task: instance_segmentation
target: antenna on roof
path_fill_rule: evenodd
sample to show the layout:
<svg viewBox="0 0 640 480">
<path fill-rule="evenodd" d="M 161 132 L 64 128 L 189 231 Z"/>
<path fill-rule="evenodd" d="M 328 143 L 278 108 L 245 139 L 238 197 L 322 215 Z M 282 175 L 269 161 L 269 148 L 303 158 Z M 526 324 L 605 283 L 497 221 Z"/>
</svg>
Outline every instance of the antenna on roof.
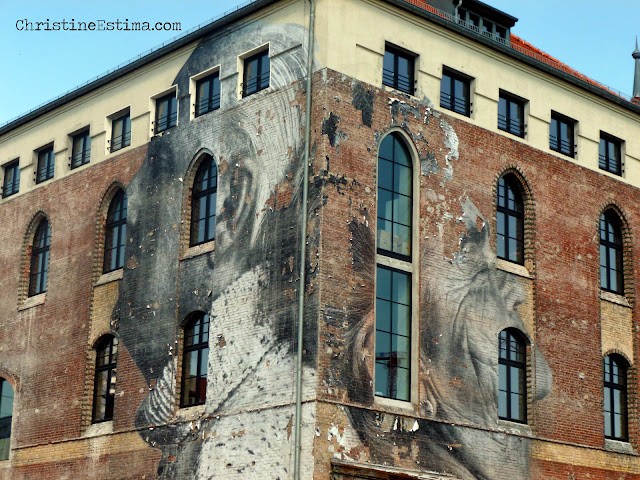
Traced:
<svg viewBox="0 0 640 480">
<path fill-rule="evenodd" d="M 633 93 L 632 98 L 633 103 L 640 103 L 640 50 L 638 46 L 638 38 L 636 35 L 636 42 L 635 49 L 632 54 L 635 61 L 635 71 L 634 78 Z"/>
</svg>

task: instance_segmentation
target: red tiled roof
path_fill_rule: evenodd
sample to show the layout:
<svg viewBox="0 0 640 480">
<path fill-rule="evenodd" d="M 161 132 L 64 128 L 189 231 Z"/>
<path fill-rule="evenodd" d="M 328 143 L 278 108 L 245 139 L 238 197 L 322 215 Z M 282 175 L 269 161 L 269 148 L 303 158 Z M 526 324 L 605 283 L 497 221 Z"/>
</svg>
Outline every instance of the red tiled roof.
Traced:
<svg viewBox="0 0 640 480">
<path fill-rule="evenodd" d="M 511 33 L 510 38 L 511 47 L 515 50 L 519 52 L 544 63 L 561 71 L 609 92 L 617 95 L 619 94 L 606 86 L 590 78 L 576 70 L 521 38 Z"/>
</svg>

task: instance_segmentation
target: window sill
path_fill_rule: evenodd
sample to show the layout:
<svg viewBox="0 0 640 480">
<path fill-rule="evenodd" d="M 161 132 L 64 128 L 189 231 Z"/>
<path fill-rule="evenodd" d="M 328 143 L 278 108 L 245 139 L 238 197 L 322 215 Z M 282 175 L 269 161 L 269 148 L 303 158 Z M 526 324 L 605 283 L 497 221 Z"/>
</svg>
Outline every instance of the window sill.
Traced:
<svg viewBox="0 0 640 480">
<path fill-rule="evenodd" d="M 528 424 L 524 423 L 515 422 L 503 419 L 498 419 L 497 423 L 499 429 L 507 432 L 524 436 L 532 437 L 533 435 L 531 428 Z"/>
<path fill-rule="evenodd" d="M 113 420 L 109 420 L 91 424 L 86 430 L 82 436 L 83 437 L 94 437 L 106 435 L 113 433 Z"/>
<path fill-rule="evenodd" d="M 415 414 L 415 409 L 413 404 L 409 401 L 398 400 L 385 397 L 374 396 L 374 405 L 379 406 L 386 407 L 390 407 L 394 410 L 402 411 L 406 412 L 409 411 Z"/>
<path fill-rule="evenodd" d="M 388 85 L 384 84 L 382 84 L 382 88 L 388 93 L 392 94 L 396 94 L 411 97 L 409 98 L 417 99 L 416 91 L 413 92 L 415 93 L 410 93 L 400 90 Z"/>
<path fill-rule="evenodd" d="M 175 418 L 182 421 L 194 421 L 202 417 L 205 411 L 205 404 L 198 405 L 189 407 L 180 407 L 176 413 Z"/>
<path fill-rule="evenodd" d="M 496 267 L 501 270 L 520 276 L 525 278 L 532 279 L 531 275 L 527 268 L 523 265 L 517 264 L 497 257 L 496 262 Z"/>
<path fill-rule="evenodd" d="M 610 451 L 620 453 L 635 455 L 639 455 L 633 448 L 631 444 L 625 441 L 616 440 L 610 439 L 605 439 L 604 449 Z"/>
<path fill-rule="evenodd" d="M 113 282 L 119 280 L 123 279 L 123 268 L 119 268 L 121 269 L 114 270 L 110 272 L 102 274 L 100 278 L 96 282 L 93 286 L 98 286 Z"/>
<path fill-rule="evenodd" d="M 44 304 L 46 299 L 46 292 L 40 294 L 27 298 L 27 299 L 18 310 L 21 311 L 29 309 Z"/>
<path fill-rule="evenodd" d="M 600 299 L 606 301 L 613 303 L 630 308 L 631 308 L 630 304 L 624 295 L 617 294 L 609 291 L 601 290 L 600 293 Z"/>
<path fill-rule="evenodd" d="M 180 260 L 184 260 L 188 259 L 207 253 L 211 252 L 215 250 L 215 240 L 211 240 L 211 241 L 201 244 L 190 247 L 188 249 L 181 258 Z"/>
</svg>

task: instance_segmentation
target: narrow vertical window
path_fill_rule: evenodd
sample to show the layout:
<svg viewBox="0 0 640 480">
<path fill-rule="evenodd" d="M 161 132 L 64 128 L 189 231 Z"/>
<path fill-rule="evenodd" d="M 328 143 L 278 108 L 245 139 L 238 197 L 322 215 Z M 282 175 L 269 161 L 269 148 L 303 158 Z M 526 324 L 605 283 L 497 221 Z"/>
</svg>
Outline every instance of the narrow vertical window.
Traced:
<svg viewBox="0 0 640 480">
<path fill-rule="evenodd" d="M 470 116 L 471 112 L 470 89 L 471 79 L 463 74 L 454 71 L 445 67 L 443 70 L 443 74 L 441 82 L 440 102 L 440 106 L 444 108 L 466 116 Z"/>
<path fill-rule="evenodd" d="M 609 210 L 601 214 L 599 223 L 600 239 L 600 280 L 602 289 L 608 291 L 618 294 L 624 294 L 623 259 L 623 247 L 621 223 L 619 218 L 613 211 Z"/>
<path fill-rule="evenodd" d="M 209 330 L 210 318 L 208 314 L 200 313 L 195 315 L 187 324 L 184 330 L 183 366 L 182 371 L 181 398 L 181 406 L 186 407 L 205 403 L 206 396 L 209 344 Z"/>
<path fill-rule="evenodd" d="M 12 387 L 6 379 L 0 377 L 0 460 L 8 460 L 9 458 L 11 438 L 11 428 L 14 397 L 14 392 Z"/>
<path fill-rule="evenodd" d="M 113 152 L 130 145 L 131 139 L 131 124 L 130 115 L 127 111 L 127 113 L 117 118 L 112 121 L 112 131 L 110 151 Z"/>
<path fill-rule="evenodd" d="M 392 47 L 387 46 L 385 50 L 383 61 L 383 67 L 382 84 L 411 95 L 414 93 L 414 72 L 415 56 Z"/>
<path fill-rule="evenodd" d="M 113 419 L 115 394 L 118 345 L 118 339 L 109 335 L 102 338 L 98 343 L 96 347 L 96 359 L 92 422 L 96 423 Z"/>
<path fill-rule="evenodd" d="M 549 143 L 550 149 L 570 157 L 575 157 L 575 144 L 574 135 L 575 121 L 569 118 L 555 112 L 551 112 L 551 117 L 549 139 Z"/>
<path fill-rule="evenodd" d="M 525 101 L 500 90 L 498 108 L 498 127 L 499 129 L 520 137 L 524 137 L 525 132 L 524 117 L 524 111 Z"/>
<path fill-rule="evenodd" d="M 244 64 L 243 91 L 243 98 L 269 87 L 270 79 L 270 67 L 269 50 L 267 49 L 245 59 Z"/>
<path fill-rule="evenodd" d="M 91 138 L 89 134 L 89 129 L 77 134 L 72 137 L 72 146 L 71 169 L 73 169 L 86 164 L 89 163 L 91 154 Z"/>
<path fill-rule="evenodd" d="M 605 437 L 610 439 L 626 441 L 628 437 L 627 425 L 628 421 L 627 414 L 627 364 L 621 356 L 617 355 L 609 355 L 604 358 L 603 366 L 604 374 L 604 419 Z"/>
<path fill-rule="evenodd" d="M 507 174 L 499 179 L 497 192 L 496 207 L 497 254 L 498 258 L 504 259 L 519 264 L 524 264 L 524 205 L 522 193 L 520 187 L 516 178 L 512 175 Z"/>
<path fill-rule="evenodd" d="M 201 244 L 215 239 L 216 213 L 217 179 L 217 167 L 212 157 L 207 154 L 196 173 L 192 192 L 190 246 Z"/>
<path fill-rule="evenodd" d="M 622 165 L 621 148 L 622 140 L 616 138 L 601 132 L 599 147 L 599 168 L 616 175 L 622 175 Z"/>
<path fill-rule="evenodd" d="M 126 238 L 127 202 L 127 197 L 123 190 L 119 190 L 113 198 L 109 207 L 106 221 L 105 230 L 104 264 L 103 271 L 105 273 L 122 268 L 124 266 Z"/>
<path fill-rule="evenodd" d="M 154 127 L 154 132 L 159 133 L 177 125 L 177 102 L 176 93 L 173 92 L 156 100 L 156 115 Z"/>
<path fill-rule="evenodd" d="M 38 151 L 38 156 L 36 176 L 36 183 L 40 183 L 52 178 L 53 178 L 54 174 L 55 162 L 55 155 L 53 150 L 53 146 L 51 146 Z"/>
<path fill-rule="evenodd" d="M 515 422 L 526 423 L 527 419 L 526 406 L 527 402 L 526 387 L 526 346 L 519 333 L 507 329 L 500 332 L 499 338 L 498 403 L 498 414 L 499 418 Z"/>
<path fill-rule="evenodd" d="M 34 237 L 31 253 L 29 288 L 28 296 L 32 296 L 46 292 L 47 288 L 50 241 L 50 230 L 48 221 L 44 218 L 37 227 Z"/>
<path fill-rule="evenodd" d="M 196 96 L 195 115 L 196 117 L 217 109 L 220 108 L 220 84 L 219 73 L 218 72 L 201 79 L 196 82 Z"/>
<path fill-rule="evenodd" d="M 404 142 L 392 134 L 385 137 L 380 146 L 378 160 L 377 247 L 378 253 L 403 259 L 410 260 L 411 254 L 412 208 L 413 200 L 412 183 L 413 175 L 411 158 Z"/>
<path fill-rule="evenodd" d="M 378 265 L 376 272 L 376 331 L 375 354 L 375 395 L 406 401 L 410 401 L 411 330 L 411 274 Z"/>
<path fill-rule="evenodd" d="M 4 199 L 5 198 L 19 192 L 20 179 L 19 160 L 14 160 L 4 166 L 4 174 L 2 195 Z"/>
</svg>

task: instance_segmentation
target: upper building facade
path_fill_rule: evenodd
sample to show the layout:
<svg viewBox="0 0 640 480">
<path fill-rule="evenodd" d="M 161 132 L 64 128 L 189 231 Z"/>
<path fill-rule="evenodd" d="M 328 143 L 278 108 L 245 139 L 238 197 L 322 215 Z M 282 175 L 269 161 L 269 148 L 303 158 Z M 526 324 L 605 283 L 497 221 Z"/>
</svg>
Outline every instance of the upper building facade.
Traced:
<svg viewBox="0 0 640 480">
<path fill-rule="evenodd" d="M 517 19 L 480 1 L 418 0 L 259 0 L 13 121 L 0 127 L 1 222 L 0 345 L 0 474 L 3 478 L 448 479 L 493 479 L 640 478 L 638 388 L 637 230 L 640 226 L 640 97 L 625 98 L 542 52 L 513 33 Z"/>
</svg>

